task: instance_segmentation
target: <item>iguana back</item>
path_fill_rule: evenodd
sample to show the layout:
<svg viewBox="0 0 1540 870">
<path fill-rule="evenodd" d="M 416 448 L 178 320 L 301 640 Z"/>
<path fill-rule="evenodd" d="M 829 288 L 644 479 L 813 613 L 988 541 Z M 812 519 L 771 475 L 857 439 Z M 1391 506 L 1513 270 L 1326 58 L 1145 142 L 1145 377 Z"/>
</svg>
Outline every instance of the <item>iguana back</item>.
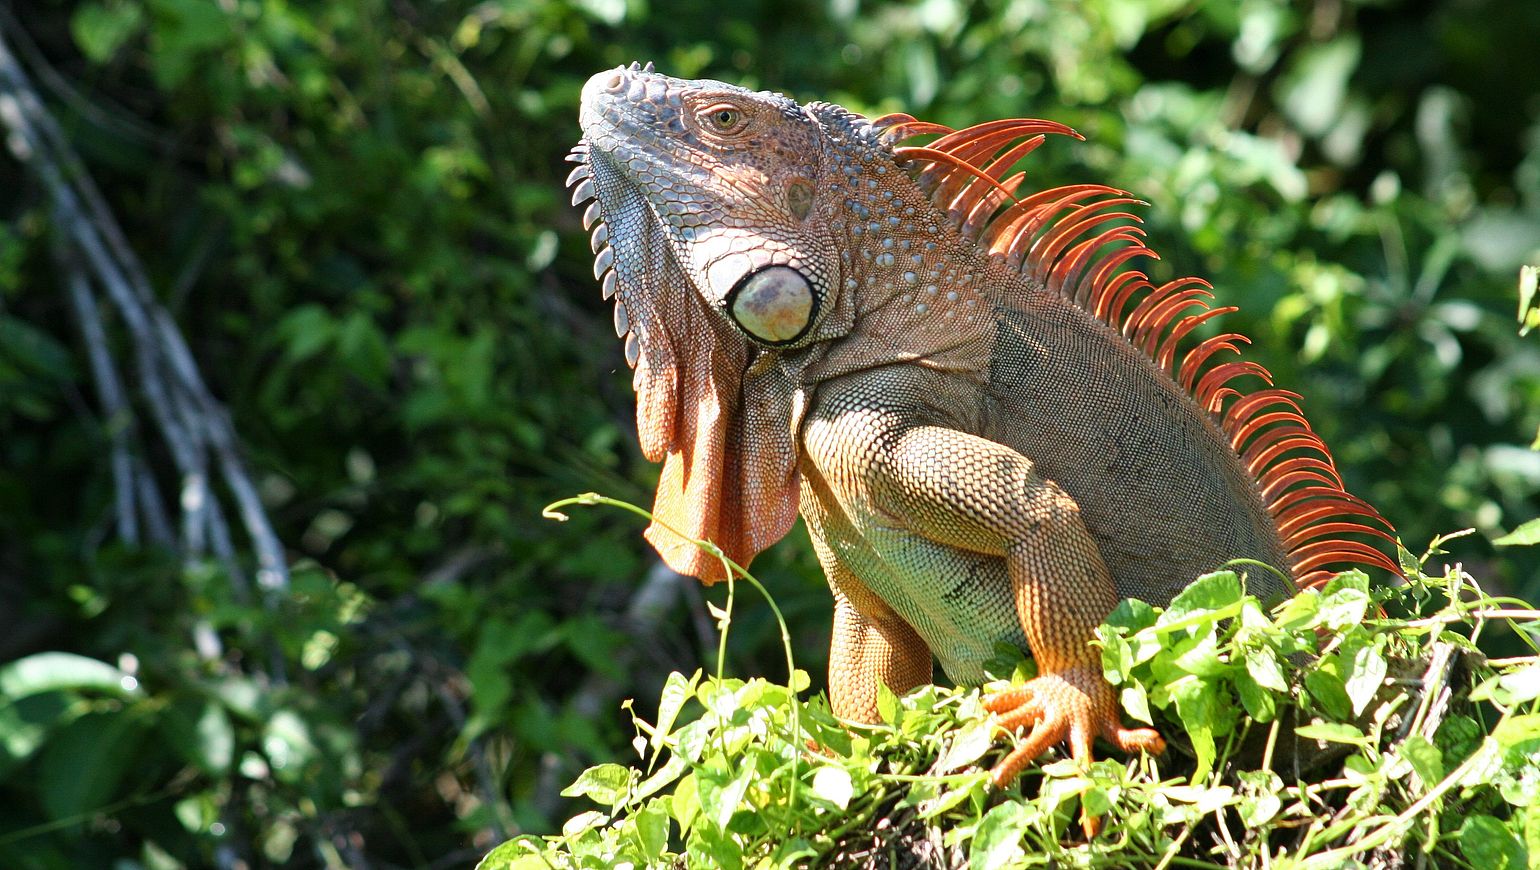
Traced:
<svg viewBox="0 0 1540 870">
<path fill-rule="evenodd" d="M 1055 481 L 1073 498 L 1116 583 L 1118 595 L 1164 604 L 1195 577 L 1242 557 L 1287 569 L 1289 557 L 1261 498 L 1260 489 L 1213 418 L 1139 350 L 1062 297 L 1043 293 L 999 314 L 1002 322 L 995 346 L 987 396 L 993 411 L 982 434 L 1032 457 L 1044 478 Z M 1252 570 L 1248 587 L 1265 600 L 1276 600 L 1290 591 L 1277 573 Z"/>
</svg>

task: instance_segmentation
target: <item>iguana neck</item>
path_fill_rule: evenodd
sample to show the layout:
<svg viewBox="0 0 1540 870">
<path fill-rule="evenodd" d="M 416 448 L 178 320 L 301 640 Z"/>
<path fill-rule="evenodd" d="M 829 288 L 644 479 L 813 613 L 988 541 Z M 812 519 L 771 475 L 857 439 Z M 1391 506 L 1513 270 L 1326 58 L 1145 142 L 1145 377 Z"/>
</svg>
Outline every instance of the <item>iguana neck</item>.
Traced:
<svg viewBox="0 0 1540 870">
<path fill-rule="evenodd" d="M 987 376 L 997 323 L 988 259 L 947 225 L 942 214 L 909 185 L 883 184 L 884 178 L 901 172 L 890 164 L 879 163 L 864 172 L 847 175 L 843 213 L 829 222 L 839 241 L 841 306 L 850 305 L 853 314 L 848 334 L 829 343 L 806 374 L 813 381 L 887 364 L 908 363 L 982 379 Z"/>
<path fill-rule="evenodd" d="M 985 275 L 990 261 L 976 245 L 963 238 L 893 158 L 891 147 L 881 143 L 866 119 L 834 104 L 814 103 L 806 109 L 827 137 L 820 170 L 825 215 L 821 216 L 839 260 L 835 305 L 818 337 L 824 339 L 804 350 L 803 380 L 817 381 L 890 363 L 909 363 L 983 377 L 988 373 L 995 326 L 994 305 Z"/>
</svg>

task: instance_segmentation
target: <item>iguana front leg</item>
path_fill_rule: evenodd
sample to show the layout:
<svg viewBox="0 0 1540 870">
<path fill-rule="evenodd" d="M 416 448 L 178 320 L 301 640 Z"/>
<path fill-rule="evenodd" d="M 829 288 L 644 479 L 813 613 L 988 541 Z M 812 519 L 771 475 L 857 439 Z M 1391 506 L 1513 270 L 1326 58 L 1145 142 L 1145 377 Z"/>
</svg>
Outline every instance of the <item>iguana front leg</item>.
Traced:
<svg viewBox="0 0 1540 870">
<path fill-rule="evenodd" d="M 1098 734 L 1126 751 L 1163 752 L 1164 742 L 1153 729 L 1124 729 L 1115 696 L 1102 674 L 1098 650 L 1090 645 L 1096 628 L 1118 601 L 1111 576 L 1071 497 L 1053 483 L 1040 477 L 1030 459 L 999 443 L 945 427 L 919 426 L 896 432 L 874 456 L 871 481 L 874 506 L 885 516 L 898 519 L 913 533 L 950 547 L 1004 557 L 1018 616 L 1040 674 L 1021 688 L 996 694 L 985 701 L 1004 728 L 1032 727 L 1026 739 L 991 771 L 996 786 L 1006 784 L 1031 760 L 1055 743 L 1068 740 L 1073 758 L 1089 763 L 1093 740 Z M 1095 833 L 1096 820 L 1083 818 L 1088 834 Z"/>
</svg>

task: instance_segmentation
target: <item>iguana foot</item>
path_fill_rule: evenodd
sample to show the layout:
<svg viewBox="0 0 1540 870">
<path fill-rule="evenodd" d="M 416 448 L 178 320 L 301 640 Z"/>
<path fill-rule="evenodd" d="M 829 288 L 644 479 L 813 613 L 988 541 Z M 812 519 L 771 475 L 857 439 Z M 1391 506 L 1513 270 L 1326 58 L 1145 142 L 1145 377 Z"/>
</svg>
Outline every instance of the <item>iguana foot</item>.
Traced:
<svg viewBox="0 0 1540 870">
<path fill-rule="evenodd" d="M 1158 755 L 1165 750 L 1165 742 L 1155 730 L 1148 728 L 1127 729 L 1122 726 L 1116 697 L 1097 666 L 1088 664 L 1041 675 L 1022 686 L 989 695 L 982 703 L 994 715 L 997 726 L 1012 731 L 1031 725 L 1031 730 L 1023 741 L 991 770 L 991 782 L 999 788 L 1009 785 L 1026 765 L 1056 743 L 1068 741 L 1072 757 L 1083 765 L 1093 761 L 1092 742 L 1098 734 L 1125 752 L 1143 751 Z M 1082 814 L 1082 825 L 1088 837 L 1095 836 L 1100 827 L 1100 819 Z"/>
</svg>

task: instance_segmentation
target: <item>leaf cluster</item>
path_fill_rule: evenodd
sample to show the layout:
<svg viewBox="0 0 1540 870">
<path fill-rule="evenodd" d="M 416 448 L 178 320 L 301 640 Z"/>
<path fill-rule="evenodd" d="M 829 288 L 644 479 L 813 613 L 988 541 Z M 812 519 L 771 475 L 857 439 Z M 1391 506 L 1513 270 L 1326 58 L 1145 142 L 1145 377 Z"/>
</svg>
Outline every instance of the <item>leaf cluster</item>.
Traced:
<svg viewBox="0 0 1540 870">
<path fill-rule="evenodd" d="M 1085 766 L 1049 757 L 1002 793 L 989 787 L 987 770 L 1010 740 L 997 734 L 980 705 L 981 690 L 924 687 L 902 698 L 882 697 L 882 725 L 844 729 L 821 696 L 803 700 L 807 676 L 798 670 L 790 687 L 754 680 L 670 676 L 652 722 L 632 711 L 639 763 L 593 766 L 563 793 L 599 805 L 570 819 L 557 836 L 515 838 L 486 855 L 480 870 L 599 867 L 933 866 L 938 867 L 1368 867 L 1395 856 L 1423 854 L 1433 867 L 1522 868 L 1540 851 L 1540 655 L 1487 660 L 1472 640 L 1494 619 L 1510 626 L 1533 650 L 1540 649 L 1540 611 L 1482 594 L 1470 576 L 1454 570 L 1431 577 L 1403 550 L 1409 577 L 1405 586 L 1372 590 L 1363 574 L 1352 571 L 1268 608 L 1244 591 L 1244 566 L 1203 576 L 1164 608 L 1126 599 L 1100 629 L 1104 670 L 1133 718 L 1161 727 L 1175 749 L 1160 758 L 1104 759 Z M 1088 843 L 1077 840 L 1081 810 L 1104 817 L 1104 834 Z M 1030 672 L 1006 656 L 996 666 L 1020 681 Z"/>
</svg>

